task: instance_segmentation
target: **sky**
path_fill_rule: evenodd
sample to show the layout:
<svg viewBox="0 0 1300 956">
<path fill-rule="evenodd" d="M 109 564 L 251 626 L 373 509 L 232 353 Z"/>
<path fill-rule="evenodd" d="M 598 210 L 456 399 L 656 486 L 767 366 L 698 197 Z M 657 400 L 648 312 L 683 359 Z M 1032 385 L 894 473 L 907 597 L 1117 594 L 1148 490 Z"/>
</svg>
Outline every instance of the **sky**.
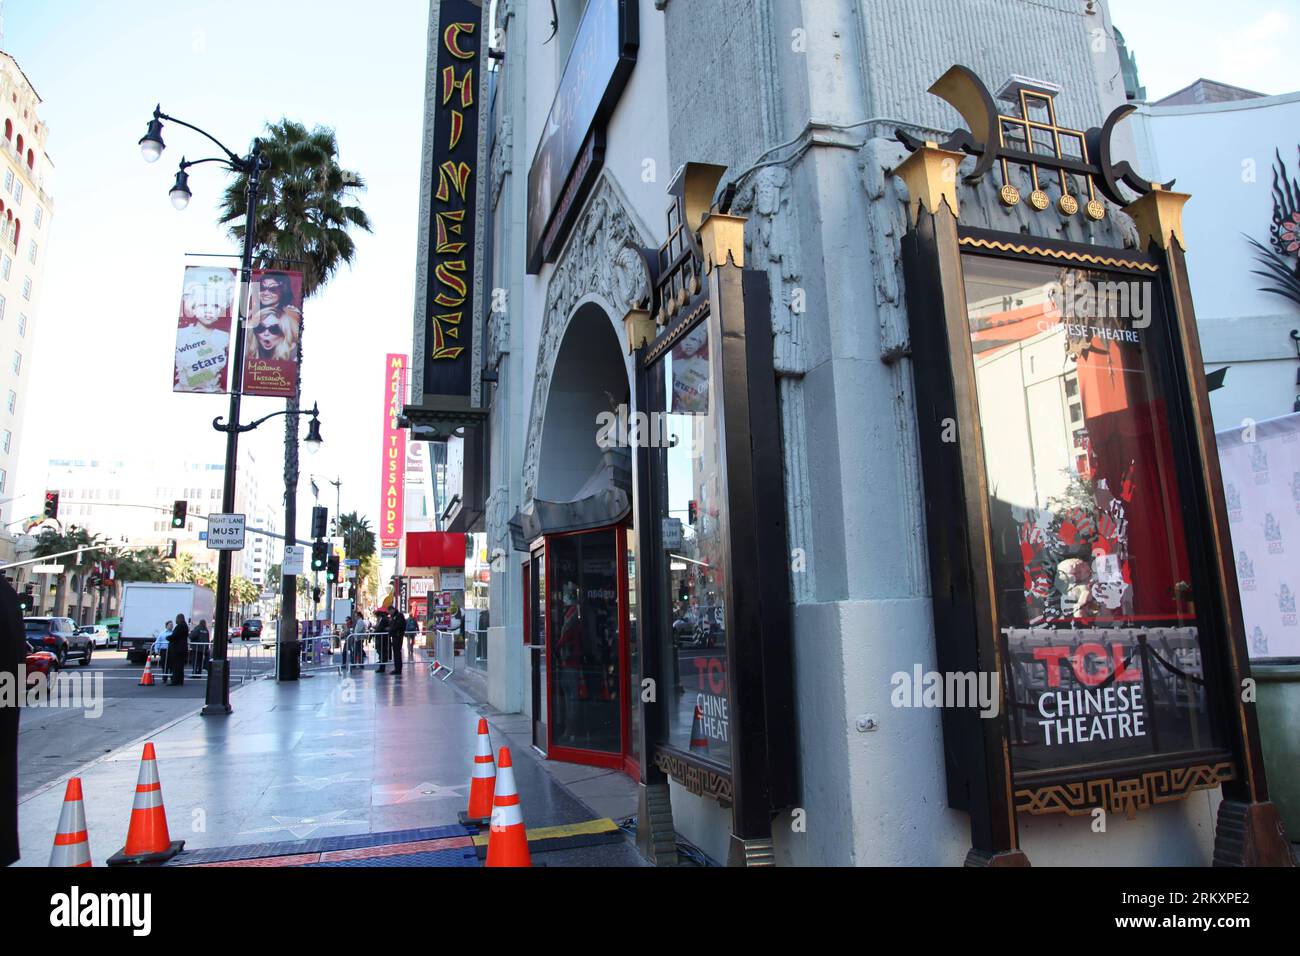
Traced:
<svg viewBox="0 0 1300 956">
<path fill-rule="evenodd" d="M 237 254 L 237 247 L 214 222 L 226 176 L 214 165 L 191 170 L 192 204 L 178 214 L 166 199 L 179 160 L 212 154 L 200 136 L 173 125 L 163 133 L 168 149 L 158 164 L 145 164 L 137 147 L 155 103 L 243 152 L 265 123 L 285 117 L 336 129 L 343 166 L 360 172 L 370 185 L 360 200 L 374 223 L 373 235 L 358 235 L 355 264 L 306 305 L 303 402 L 319 402 L 325 443 L 316 458 L 303 457 L 298 534 L 305 534 L 310 474 L 342 478 L 342 510 L 358 510 L 378 524 L 385 353 L 410 351 L 427 0 L 385 0 L 371 5 L 332 0 L 186 2 L 11 0 L 4 4 L 4 49 L 16 58 L 44 100 L 39 113 L 49 128 L 54 212 L 43 243 L 46 260 L 35 342 L 22 374 L 31 376 L 13 514 L 37 511 L 50 457 L 163 458 L 216 462 L 224 457 L 224 437 L 209 422 L 227 411 L 226 398 L 171 393 L 175 329 L 185 252 Z M 1137 57 L 1141 78 L 1153 100 L 1204 76 L 1273 95 L 1300 86 L 1290 52 L 1300 48 L 1300 2 L 1292 0 L 1226 6 L 1218 0 L 1111 0 L 1112 15 Z M 280 419 L 242 437 L 257 457 L 266 484 L 282 470 L 283 435 Z M 244 399 L 244 421 L 284 407 L 277 399 Z M 334 506 L 333 490 L 320 481 L 323 503 Z"/>
<path fill-rule="evenodd" d="M 172 393 L 171 377 L 185 253 L 239 253 L 238 247 L 216 223 L 216 209 L 228 175 L 212 164 L 190 170 L 191 205 L 178 213 L 167 200 L 179 160 L 212 156 L 214 148 L 197 134 L 171 124 L 163 132 L 168 147 L 157 164 L 145 164 L 137 144 L 157 102 L 168 113 L 201 127 L 241 155 L 266 123 L 283 117 L 336 129 L 342 166 L 360 172 L 369 185 L 359 200 L 373 222 L 373 234 L 357 234 L 355 263 L 305 306 L 303 403 L 319 402 L 323 444 L 317 456 L 302 455 L 298 534 L 306 535 L 311 501 L 308 474 L 341 479 L 342 509 L 360 511 L 378 525 L 385 353 L 409 353 L 412 337 L 416 228 L 427 0 L 388 0 L 369 6 L 337 0 L 184 2 L 9 0 L 4 5 L 4 49 L 15 57 L 43 100 L 39 115 L 48 124 L 54 213 L 43 243 L 45 266 L 34 348 L 22 371 L 31 375 L 13 515 L 38 511 L 49 458 L 86 457 L 223 462 L 225 436 L 211 428 L 212 419 L 229 411 L 227 397 Z M 283 417 L 241 437 L 254 453 L 266 486 L 283 473 Z M 282 399 L 244 398 L 243 421 L 284 408 Z M 335 491 L 321 480 L 322 502 L 335 512 Z"/>
</svg>

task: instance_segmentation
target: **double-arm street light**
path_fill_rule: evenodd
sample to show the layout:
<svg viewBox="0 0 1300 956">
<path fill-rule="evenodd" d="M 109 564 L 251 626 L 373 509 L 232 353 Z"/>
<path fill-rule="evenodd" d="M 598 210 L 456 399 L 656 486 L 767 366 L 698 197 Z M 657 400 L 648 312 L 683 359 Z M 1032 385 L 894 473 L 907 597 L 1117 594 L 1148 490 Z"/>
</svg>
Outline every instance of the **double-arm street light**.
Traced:
<svg viewBox="0 0 1300 956">
<path fill-rule="evenodd" d="M 158 161 L 166 147 L 162 135 L 164 120 L 199 133 L 217 146 L 223 155 L 192 161 L 183 158 L 168 197 L 178 210 L 186 209 L 192 196 L 189 186 L 188 169 L 201 164 L 215 163 L 232 172 L 245 175 L 247 184 L 241 278 L 242 288 L 247 290 L 251 281 L 260 177 L 269 169 L 269 161 L 262 155 L 260 140 L 255 139 L 248 155 L 241 158 L 205 130 L 162 112 L 160 106 L 155 108 L 146 133 L 139 142 L 143 158 L 150 163 Z M 231 567 L 231 551 L 222 549 L 219 553 L 212 656 L 208 676 L 204 715 L 230 714 L 232 709 L 229 700 L 229 671 L 227 657 Z M 214 422 L 214 428 L 227 434 L 222 513 L 233 513 L 235 506 L 238 434 L 255 428 L 269 418 L 290 413 L 278 412 L 246 425 L 239 425 L 244 349 L 244 327 L 246 322 L 248 295 L 240 296 L 233 355 L 228 423 L 223 425 L 219 416 Z M 313 416 L 306 442 L 313 452 L 320 442 L 317 411 L 315 407 L 309 412 L 297 412 Z M 281 642 L 281 656 L 291 652 L 296 665 L 297 641 Z M 286 543 L 293 543 L 293 528 L 286 528 Z"/>
</svg>

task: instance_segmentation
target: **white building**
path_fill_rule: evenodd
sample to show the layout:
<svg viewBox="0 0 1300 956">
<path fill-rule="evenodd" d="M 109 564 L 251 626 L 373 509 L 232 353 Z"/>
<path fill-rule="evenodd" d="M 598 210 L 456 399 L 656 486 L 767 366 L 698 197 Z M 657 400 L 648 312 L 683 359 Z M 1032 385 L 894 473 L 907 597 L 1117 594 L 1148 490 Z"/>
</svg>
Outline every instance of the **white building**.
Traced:
<svg viewBox="0 0 1300 956">
<path fill-rule="evenodd" d="M 4 135 L 0 142 L 0 358 L 5 383 L 0 388 L 0 527 L 27 512 L 22 506 L 16 512 L 12 504 L 23 426 L 27 413 L 27 388 L 34 371 L 30 360 L 36 333 L 42 278 L 53 209 L 48 180 L 54 167 L 45 149 L 49 130 L 37 115 L 42 100 L 14 57 L 0 51 L 0 110 L 3 114 Z"/>
</svg>

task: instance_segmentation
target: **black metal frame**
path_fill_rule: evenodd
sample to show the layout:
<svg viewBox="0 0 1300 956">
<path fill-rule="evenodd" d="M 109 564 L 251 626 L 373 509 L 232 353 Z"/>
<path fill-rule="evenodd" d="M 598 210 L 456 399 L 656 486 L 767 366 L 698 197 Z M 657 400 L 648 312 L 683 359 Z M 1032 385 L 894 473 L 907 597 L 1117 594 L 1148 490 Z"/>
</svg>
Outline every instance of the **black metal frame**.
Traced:
<svg viewBox="0 0 1300 956">
<path fill-rule="evenodd" d="M 731 767 L 683 751 L 668 742 L 666 699 L 675 683 L 661 652 L 662 636 L 670 626 L 664 582 L 668 580 L 660 517 L 664 449 L 637 449 L 635 494 L 640 553 L 638 605 L 642 616 L 638 635 L 642 676 L 654 678 L 660 692 L 643 706 L 640 754 L 642 783 L 653 787 L 672 777 L 695 793 L 710 795 L 732 811 L 734 841 L 770 839 L 772 814 L 796 800 L 797 758 L 791 642 L 791 606 L 780 429 L 770 328 L 770 293 L 765 272 L 743 270 L 731 262 L 714 268 L 701 288 L 656 339 L 636 352 L 636 406 L 650 413 L 667 410 L 659 361 L 675 341 L 703 321 L 709 324 L 711 370 L 719 386 L 720 460 L 724 484 L 720 520 L 728 554 L 724 607 L 730 705 Z"/>
</svg>

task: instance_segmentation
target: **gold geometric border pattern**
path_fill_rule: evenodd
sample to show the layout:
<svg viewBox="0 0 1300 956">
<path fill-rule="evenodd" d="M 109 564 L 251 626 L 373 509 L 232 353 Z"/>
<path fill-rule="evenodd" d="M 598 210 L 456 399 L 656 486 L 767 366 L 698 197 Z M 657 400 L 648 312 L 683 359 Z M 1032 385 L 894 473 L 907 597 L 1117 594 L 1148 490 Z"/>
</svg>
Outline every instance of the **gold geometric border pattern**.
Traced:
<svg viewBox="0 0 1300 956">
<path fill-rule="evenodd" d="M 1015 791 L 1016 811 L 1037 815 L 1060 812 L 1073 816 L 1086 815 L 1098 806 L 1112 813 L 1124 813 L 1130 819 L 1135 818 L 1137 811 L 1149 809 L 1153 805 L 1184 799 L 1193 791 L 1213 788 L 1237 777 L 1232 762 L 1225 761 L 1215 764 L 1205 764 L 1145 772 L 1135 777 L 1108 777 Z"/>
<path fill-rule="evenodd" d="M 709 301 L 706 296 L 689 315 L 680 321 L 654 343 L 645 357 L 643 365 L 647 367 L 653 363 L 683 335 L 696 324 L 697 319 L 709 310 Z"/>
<path fill-rule="evenodd" d="M 707 796 L 729 804 L 733 801 L 733 785 L 730 777 L 704 767 L 691 763 L 672 753 L 660 749 L 655 752 L 655 765 L 662 772 L 669 776 L 690 792 L 698 796 Z"/>
<path fill-rule="evenodd" d="M 1096 265 L 1127 268 L 1156 274 L 1160 268 L 1152 263 L 1140 262 L 1113 257 L 1006 242 L 964 236 L 959 238 L 959 245 L 1010 252 L 1084 262 Z"/>
</svg>

